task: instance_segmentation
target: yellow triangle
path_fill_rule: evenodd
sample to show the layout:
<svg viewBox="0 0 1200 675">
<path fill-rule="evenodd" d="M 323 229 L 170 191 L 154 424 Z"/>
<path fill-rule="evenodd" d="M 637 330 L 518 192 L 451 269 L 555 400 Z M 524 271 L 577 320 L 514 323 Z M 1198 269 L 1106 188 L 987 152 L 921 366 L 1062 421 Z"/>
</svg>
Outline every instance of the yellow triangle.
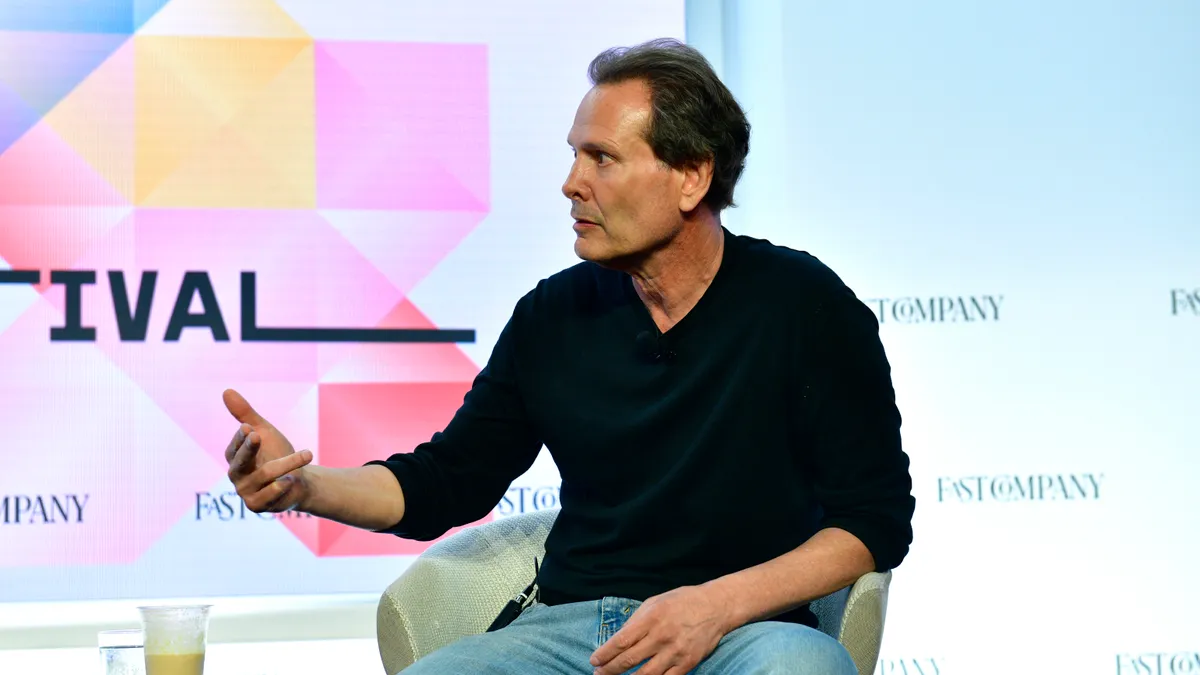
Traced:
<svg viewBox="0 0 1200 675">
<path fill-rule="evenodd" d="M 269 38 L 294 38 L 309 37 L 306 31 L 272 0 L 172 0 L 153 17 L 138 31 L 139 35 L 248 37 Z"/>
<path fill-rule="evenodd" d="M 299 51 L 289 64 L 274 69 L 278 74 L 269 81 L 258 84 L 258 91 L 245 94 L 241 109 L 217 129 L 205 126 L 203 138 L 194 138 L 187 155 L 180 157 L 167 175 L 160 172 L 158 182 L 147 192 L 139 191 L 139 205 L 153 207 L 228 208 L 314 208 L 316 200 L 314 69 L 313 51 L 311 47 Z"/>
<path fill-rule="evenodd" d="M 220 129 L 222 121 L 217 113 L 208 108 L 209 98 L 183 82 L 168 50 L 158 48 L 171 45 L 158 39 L 146 40 L 136 37 L 135 113 L 136 120 L 134 202 L 140 204 L 198 148 L 202 147 Z"/>
<path fill-rule="evenodd" d="M 315 205 L 316 183 L 316 131 L 314 50 L 311 46 L 303 50 L 251 99 L 228 124 L 237 130 L 250 149 L 268 165 L 281 188 L 288 188 L 289 196 L 281 194 L 280 198 L 293 199 L 298 203 Z"/>
<path fill-rule="evenodd" d="M 312 46 L 310 39 L 274 39 L 270 40 L 241 38 L 151 37 L 139 36 L 135 38 L 139 50 L 139 67 L 143 61 L 142 50 L 165 70 L 165 80 L 149 83 L 168 97 L 181 85 L 203 99 L 205 108 L 211 111 L 222 124 L 226 123 L 297 57 L 301 51 Z M 143 83 L 139 80 L 139 95 Z"/>
<path fill-rule="evenodd" d="M 136 112 L 137 116 L 135 202 L 144 205 L 165 179 L 190 160 L 194 152 L 205 152 L 211 137 L 249 107 L 261 107 L 263 115 L 282 120 L 299 114 L 312 120 L 312 43 L 309 39 L 181 38 L 135 36 L 137 59 Z M 292 95 L 285 104 L 263 99 L 263 91 L 271 88 L 282 72 L 292 73 L 296 62 L 307 65 L 308 83 L 294 83 L 295 76 L 286 77 L 292 89 L 305 91 L 309 101 L 303 109 L 288 109 L 297 97 Z M 192 190 L 174 180 L 172 193 L 190 194 Z M 289 138 L 312 145 L 312 133 L 303 138 Z M 192 175 L 197 180 L 209 180 L 200 175 Z"/>
<path fill-rule="evenodd" d="M 311 209 L 315 207 L 315 197 L 304 198 L 278 174 L 276 168 L 257 155 L 243 137 L 234 129 L 226 127 L 212 137 L 177 169 L 163 180 L 139 205 L 144 207 L 185 208 Z"/>
<path fill-rule="evenodd" d="M 138 179 L 138 204 L 146 207 L 223 208 L 313 208 L 316 203 L 316 111 L 314 107 L 312 46 L 304 41 L 234 41 L 251 44 L 252 50 L 242 49 L 236 57 L 247 70 L 275 73 L 275 77 L 236 87 L 238 94 L 223 97 L 221 120 L 213 114 L 187 114 L 187 109 L 204 107 L 194 102 L 182 86 L 169 92 L 180 101 L 164 95 L 165 100 L 154 100 L 159 109 L 147 114 L 155 121 L 174 119 L 180 130 L 178 137 L 156 132 L 154 138 L 145 138 L 151 144 L 160 143 L 162 148 L 139 148 Z M 305 43 L 308 48 L 292 49 L 292 60 L 280 65 L 280 52 L 289 43 Z M 202 60 L 207 66 L 223 60 L 221 54 L 207 54 Z M 160 160 L 143 167 L 142 156 L 160 156 Z M 188 77 L 188 82 L 196 83 L 206 78 Z M 142 126 L 139 122 L 139 141 L 142 141 Z"/>
</svg>

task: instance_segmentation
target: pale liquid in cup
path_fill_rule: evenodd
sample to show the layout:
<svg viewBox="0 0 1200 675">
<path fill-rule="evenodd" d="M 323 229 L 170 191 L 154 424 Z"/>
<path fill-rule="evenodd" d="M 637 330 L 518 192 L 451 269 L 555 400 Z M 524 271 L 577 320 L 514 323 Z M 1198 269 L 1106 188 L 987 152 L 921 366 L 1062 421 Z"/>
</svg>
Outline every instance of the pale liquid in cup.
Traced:
<svg viewBox="0 0 1200 675">
<path fill-rule="evenodd" d="M 141 607 L 143 621 L 145 665 L 146 675 L 203 675 L 204 666 L 209 605 L 187 606 Z"/>
<path fill-rule="evenodd" d="M 204 653 L 181 653 L 177 654 L 169 653 L 158 654 L 146 653 L 145 657 L 146 675 L 203 675 Z"/>
</svg>

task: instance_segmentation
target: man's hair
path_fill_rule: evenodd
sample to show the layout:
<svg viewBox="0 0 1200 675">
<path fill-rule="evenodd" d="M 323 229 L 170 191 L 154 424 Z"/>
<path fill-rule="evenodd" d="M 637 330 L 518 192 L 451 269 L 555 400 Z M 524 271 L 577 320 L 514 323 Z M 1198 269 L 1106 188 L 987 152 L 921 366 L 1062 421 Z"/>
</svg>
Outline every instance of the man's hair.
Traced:
<svg viewBox="0 0 1200 675">
<path fill-rule="evenodd" d="M 676 40 L 664 38 L 650 41 L 631 47 L 615 47 L 602 52 L 589 64 L 588 75 L 592 85 L 618 84 L 630 80 L 643 80 L 650 89 L 652 113 L 645 132 L 645 138 L 658 159 L 673 168 L 681 168 L 710 160 L 713 164 L 712 182 L 703 200 L 715 213 L 734 205 L 734 188 L 744 168 L 749 146 L 750 126 L 741 107 L 699 51 Z"/>
</svg>

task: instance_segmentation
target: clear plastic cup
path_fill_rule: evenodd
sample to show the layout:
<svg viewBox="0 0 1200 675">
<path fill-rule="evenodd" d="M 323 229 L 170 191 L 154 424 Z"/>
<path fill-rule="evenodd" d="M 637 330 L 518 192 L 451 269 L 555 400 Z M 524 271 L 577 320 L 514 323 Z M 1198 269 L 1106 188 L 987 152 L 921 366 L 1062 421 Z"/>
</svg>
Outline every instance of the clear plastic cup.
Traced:
<svg viewBox="0 0 1200 675">
<path fill-rule="evenodd" d="M 142 631 L 137 629 L 101 631 L 98 635 L 98 644 L 105 675 L 144 675 L 144 656 Z"/>
<path fill-rule="evenodd" d="M 210 605 L 194 605 L 190 606 L 147 606 L 138 608 L 142 618 L 144 647 L 145 675 L 203 675 Z"/>
</svg>

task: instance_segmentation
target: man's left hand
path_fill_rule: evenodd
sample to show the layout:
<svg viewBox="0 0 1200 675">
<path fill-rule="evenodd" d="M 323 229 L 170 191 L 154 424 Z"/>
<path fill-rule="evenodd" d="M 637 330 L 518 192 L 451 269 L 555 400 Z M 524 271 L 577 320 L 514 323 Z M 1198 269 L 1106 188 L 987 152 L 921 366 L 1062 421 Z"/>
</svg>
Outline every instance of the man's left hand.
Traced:
<svg viewBox="0 0 1200 675">
<path fill-rule="evenodd" d="M 590 661 L 597 675 L 620 675 L 645 662 L 638 675 L 685 675 L 710 654 L 724 635 L 731 630 L 728 604 L 716 597 L 711 589 L 703 586 L 681 587 L 648 599 L 636 610 L 623 627 L 595 652 Z"/>
</svg>

